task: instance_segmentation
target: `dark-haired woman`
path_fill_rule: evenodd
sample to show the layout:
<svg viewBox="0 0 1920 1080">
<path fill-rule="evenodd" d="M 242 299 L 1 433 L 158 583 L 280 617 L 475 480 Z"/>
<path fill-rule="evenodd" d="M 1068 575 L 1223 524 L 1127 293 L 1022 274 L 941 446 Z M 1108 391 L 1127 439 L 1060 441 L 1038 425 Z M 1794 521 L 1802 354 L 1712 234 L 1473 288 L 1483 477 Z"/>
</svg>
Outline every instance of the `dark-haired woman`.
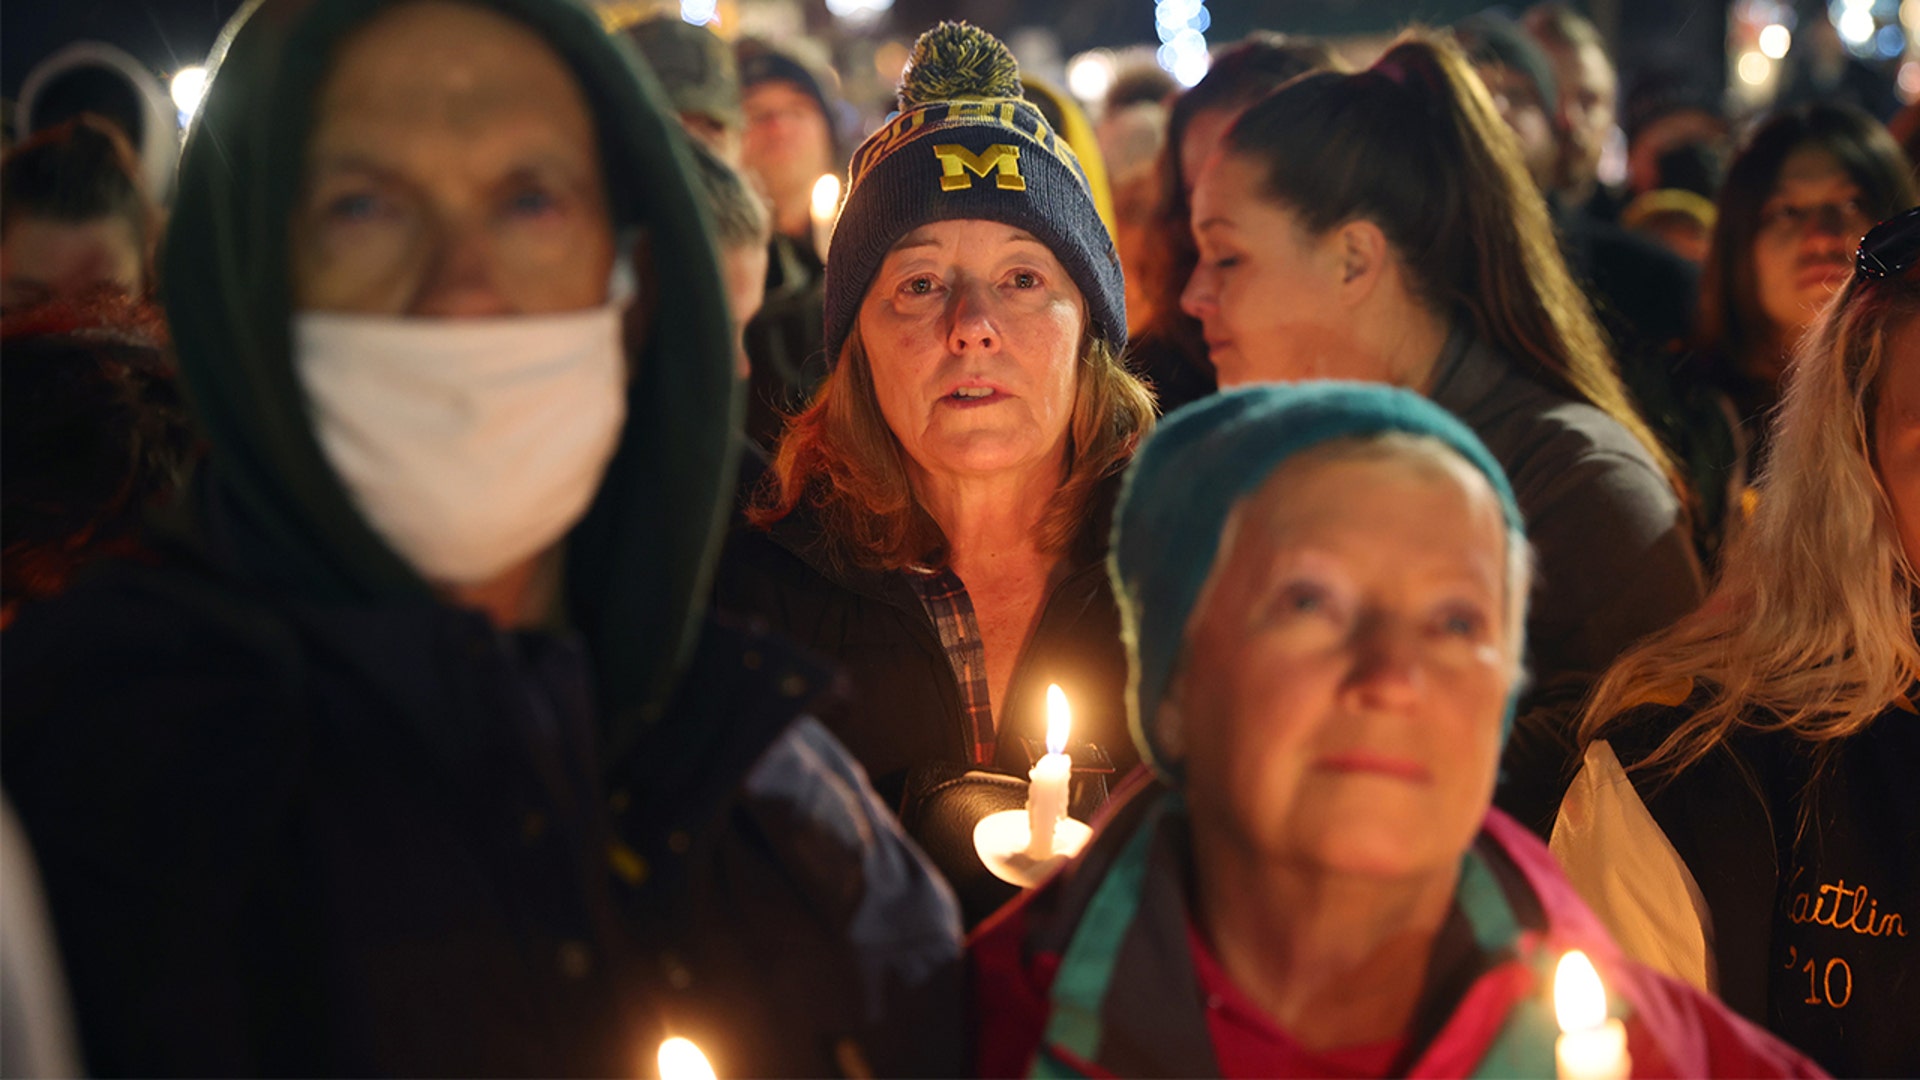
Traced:
<svg viewBox="0 0 1920 1080">
<path fill-rule="evenodd" d="M 1202 323 L 1222 385 L 1324 378 L 1360 379 L 1417 389 L 1468 422 L 1511 476 L 1539 561 L 1538 594 L 1527 626 L 1530 671 L 1541 692 L 1572 696 L 1630 643 L 1691 610 L 1703 589 L 1685 518 L 1662 452 L 1622 389 L 1586 300 L 1572 281 L 1556 248 L 1548 213 L 1487 93 L 1453 44 L 1418 35 L 1398 44 L 1363 74 L 1317 73 L 1299 78 L 1244 113 L 1195 185 L 1192 221 L 1202 257 L 1183 302 Z M 1539 762 L 1510 761 L 1514 783 L 1543 789 L 1510 805 L 1539 828 L 1549 822 L 1566 751 L 1547 739 Z"/>
<path fill-rule="evenodd" d="M 13 149 L 0 164 L 0 311 L 16 311 L 47 301 L 80 299 L 99 290 L 138 296 L 148 291 L 151 280 L 151 260 L 158 227 L 157 213 L 141 185 L 139 164 L 124 136 L 112 124 L 90 115 L 49 128 Z"/>
<path fill-rule="evenodd" d="M 1267 93 L 1305 72 L 1337 67 L 1335 56 L 1319 41 L 1258 31 L 1216 55 L 1204 79 L 1173 99 L 1166 138 L 1157 161 L 1159 195 L 1150 226 L 1151 239 L 1139 268 L 1139 290 L 1150 298 L 1147 326 L 1129 352 L 1129 366 L 1152 385 L 1163 414 L 1214 391 L 1216 381 L 1200 322 L 1182 309 L 1180 299 L 1198 259 L 1190 222 L 1190 198 L 1196 176 L 1240 114 Z"/>
<path fill-rule="evenodd" d="M 1846 279 L 1854 252 L 1870 225 L 1920 201 L 1911 172 L 1897 143 L 1880 122 L 1851 105 L 1817 103 L 1781 111 L 1759 127 L 1734 159 L 1718 198 L 1716 223 L 1703 273 L 1696 373 L 1728 397 L 1739 423 L 1731 479 L 1738 490 L 1764 463 L 1769 415 L 1776 403 L 1790 356 Z"/>
<path fill-rule="evenodd" d="M 1123 707 L 1125 668 L 1117 615 L 1105 577 L 1106 519 L 1120 472 L 1153 418 L 1151 395 L 1116 359 L 1127 338 L 1122 284 L 1107 231 L 1074 156 L 1021 94 L 1016 65 L 1000 43 L 973 27 L 944 24 L 923 36 L 901 93 L 902 113 L 868 139 L 853 159 L 849 194 L 834 234 L 826 278 L 827 340 L 835 365 L 806 410 L 788 424 L 748 530 L 731 544 L 715 586 L 721 607 L 765 618 L 790 636 L 838 662 L 848 677 L 851 702 L 828 723 L 865 767 L 882 796 L 898 805 L 914 768 L 937 763 L 1027 772 L 1029 747 L 1045 740 L 1045 687 L 1059 683 L 1075 709 L 1074 733 L 1130 765 Z M 1002 58 L 984 77 L 970 78 L 944 61 L 957 49 Z"/>
</svg>

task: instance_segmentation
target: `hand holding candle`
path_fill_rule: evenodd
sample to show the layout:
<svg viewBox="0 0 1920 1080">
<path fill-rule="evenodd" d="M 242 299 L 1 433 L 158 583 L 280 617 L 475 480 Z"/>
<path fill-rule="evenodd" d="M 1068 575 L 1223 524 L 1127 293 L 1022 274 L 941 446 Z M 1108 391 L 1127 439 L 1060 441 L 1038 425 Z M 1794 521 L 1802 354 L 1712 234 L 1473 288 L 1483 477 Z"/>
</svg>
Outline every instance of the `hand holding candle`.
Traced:
<svg viewBox="0 0 1920 1080">
<path fill-rule="evenodd" d="M 1554 984 L 1555 1011 L 1562 1033 L 1556 1041 L 1556 1057 L 1559 1080 L 1622 1080 L 1629 1075 L 1631 1066 L 1623 1022 L 1608 1017 L 1605 990 L 1589 958 L 1576 949 L 1564 955 L 1557 966 Z"/>
<path fill-rule="evenodd" d="M 1072 759 L 1064 752 L 1071 724 L 1071 711 L 1064 693 L 1057 684 L 1050 684 L 1047 690 L 1047 752 L 1029 773 L 1028 811 L 1030 839 L 1027 856 L 1043 860 L 1054 853 L 1055 827 L 1066 815 Z"/>
</svg>

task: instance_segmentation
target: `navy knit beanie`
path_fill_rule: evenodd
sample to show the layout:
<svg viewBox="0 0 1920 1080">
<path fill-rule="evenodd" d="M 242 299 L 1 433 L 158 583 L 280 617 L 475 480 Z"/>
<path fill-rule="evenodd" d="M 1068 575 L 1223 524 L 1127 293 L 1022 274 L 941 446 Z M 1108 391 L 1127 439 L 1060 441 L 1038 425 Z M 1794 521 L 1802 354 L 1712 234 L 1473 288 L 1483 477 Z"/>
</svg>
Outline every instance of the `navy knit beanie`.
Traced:
<svg viewBox="0 0 1920 1080">
<path fill-rule="evenodd" d="M 825 274 L 825 341 L 829 362 L 837 362 L 866 293 L 890 248 L 910 231 L 938 220 L 975 219 L 1003 222 L 1031 233 L 1053 252 L 1082 293 L 1094 332 L 1119 353 L 1127 343 L 1124 289 L 1119 259 L 1074 152 L 1022 95 L 1017 63 L 1001 41 L 965 23 L 942 23 L 919 38 L 899 89 L 900 111 L 858 148 L 850 164 L 848 192 L 833 233 Z"/>
<path fill-rule="evenodd" d="M 1510 543 L 1525 543 L 1524 524 L 1504 471 L 1472 431 L 1445 410 L 1417 393 L 1377 384 L 1317 381 L 1285 384 L 1262 384 L 1223 392 L 1177 410 L 1164 419 L 1132 460 L 1116 510 L 1108 564 L 1131 663 L 1132 681 L 1128 701 L 1132 734 L 1143 758 L 1166 778 L 1178 781 L 1180 767 L 1162 754 L 1153 723 L 1183 647 L 1188 619 L 1215 561 L 1231 511 L 1291 456 L 1331 440 L 1396 433 L 1437 438 L 1485 476 L 1502 505 Z M 1514 703 L 1510 700 L 1502 737 L 1511 729 Z"/>
</svg>

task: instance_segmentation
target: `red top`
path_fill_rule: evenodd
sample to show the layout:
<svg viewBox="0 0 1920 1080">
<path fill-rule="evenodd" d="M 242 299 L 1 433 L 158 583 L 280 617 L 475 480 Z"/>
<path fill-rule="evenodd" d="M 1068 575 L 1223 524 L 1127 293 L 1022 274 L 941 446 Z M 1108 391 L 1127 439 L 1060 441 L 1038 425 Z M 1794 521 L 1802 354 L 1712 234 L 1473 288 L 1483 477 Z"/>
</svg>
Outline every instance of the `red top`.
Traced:
<svg viewBox="0 0 1920 1080">
<path fill-rule="evenodd" d="M 1557 953 L 1576 946 L 1589 954 L 1610 991 L 1619 993 L 1632 1014 L 1626 1026 L 1634 1076 L 1648 1080 L 1676 1077 L 1817 1077 L 1825 1074 L 1789 1047 L 1740 1018 L 1711 997 L 1626 960 L 1563 876 L 1543 843 L 1496 810 L 1485 821 L 1486 834 L 1520 870 L 1542 906 L 1549 926 L 1529 947 Z M 1052 900 L 1068 874 L 1064 871 L 1008 905 L 976 929 L 969 947 L 977 1076 L 1026 1076 L 1045 1037 L 1051 989 L 1062 958 L 1057 953 L 1029 948 L 1037 900 Z M 1132 1025 L 1133 1044 L 1151 1043 L 1158 1029 L 1173 1035 L 1201 1023 L 1225 1076 L 1301 1074 L 1377 1077 L 1393 1066 L 1391 1047 L 1359 1048 L 1382 1057 L 1355 1061 L 1346 1052 L 1313 1058 L 1271 1027 L 1226 1020 L 1221 1009 L 1167 995 L 1154 987 L 1123 984 L 1106 1007 L 1110 1022 Z M 1547 993 L 1529 966 L 1515 960 L 1496 965 L 1464 991 L 1450 1017 L 1406 1072 L 1413 1078 L 1471 1077 L 1520 1001 Z M 1206 974 L 1204 950 L 1190 949 L 1203 997 L 1232 1001 L 1230 981 Z M 1089 1076 L 1113 1076 L 1114 1069 L 1050 1045 L 1048 1049 L 1063 1069 Z M 1076 918 L 1082 913 L 1039 904 L 1047 919 Z M 1202 1062 L 1169 1062 L 1168 1074 L 1205 1070 Z M 1085 851 L 1068 870 L 1086 861 Z"/>
<path fill-rule="evenodd" d="M 1234 984 L 1196 927 L 1189 921 L 1188 942 L 1201 992 L 1205 997 L 1207 1030 L 1222 1076 L 1229 1079 L 1273 1077 L 1323 1077 L 1338 1080 L 1369 1080 L 1387 1075 L 1404 1046 L 1404 1039 L 1321 1052 L 1310 1051 L 1280 1028 Z"/>
</svg>

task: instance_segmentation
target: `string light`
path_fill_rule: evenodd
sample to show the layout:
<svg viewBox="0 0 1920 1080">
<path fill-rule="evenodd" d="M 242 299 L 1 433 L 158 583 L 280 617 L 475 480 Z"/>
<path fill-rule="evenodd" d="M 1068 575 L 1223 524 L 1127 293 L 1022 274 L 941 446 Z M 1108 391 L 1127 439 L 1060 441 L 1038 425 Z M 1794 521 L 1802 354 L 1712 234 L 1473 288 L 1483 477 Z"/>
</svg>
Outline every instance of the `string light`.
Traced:
<svg viewBox="0 0 1920 1080">
<path fill-rule="evenodd" d="M 1155 20 L 1157 36 L 1162 43 L 1156 54 L 1159 64 L 1186 88 L 1197 84 L 1205 75 L 1211 62 L 1204 33 L 1210 28 L 1211 18 L 1203 0 L 1155 0 Z"/>
</svg>

